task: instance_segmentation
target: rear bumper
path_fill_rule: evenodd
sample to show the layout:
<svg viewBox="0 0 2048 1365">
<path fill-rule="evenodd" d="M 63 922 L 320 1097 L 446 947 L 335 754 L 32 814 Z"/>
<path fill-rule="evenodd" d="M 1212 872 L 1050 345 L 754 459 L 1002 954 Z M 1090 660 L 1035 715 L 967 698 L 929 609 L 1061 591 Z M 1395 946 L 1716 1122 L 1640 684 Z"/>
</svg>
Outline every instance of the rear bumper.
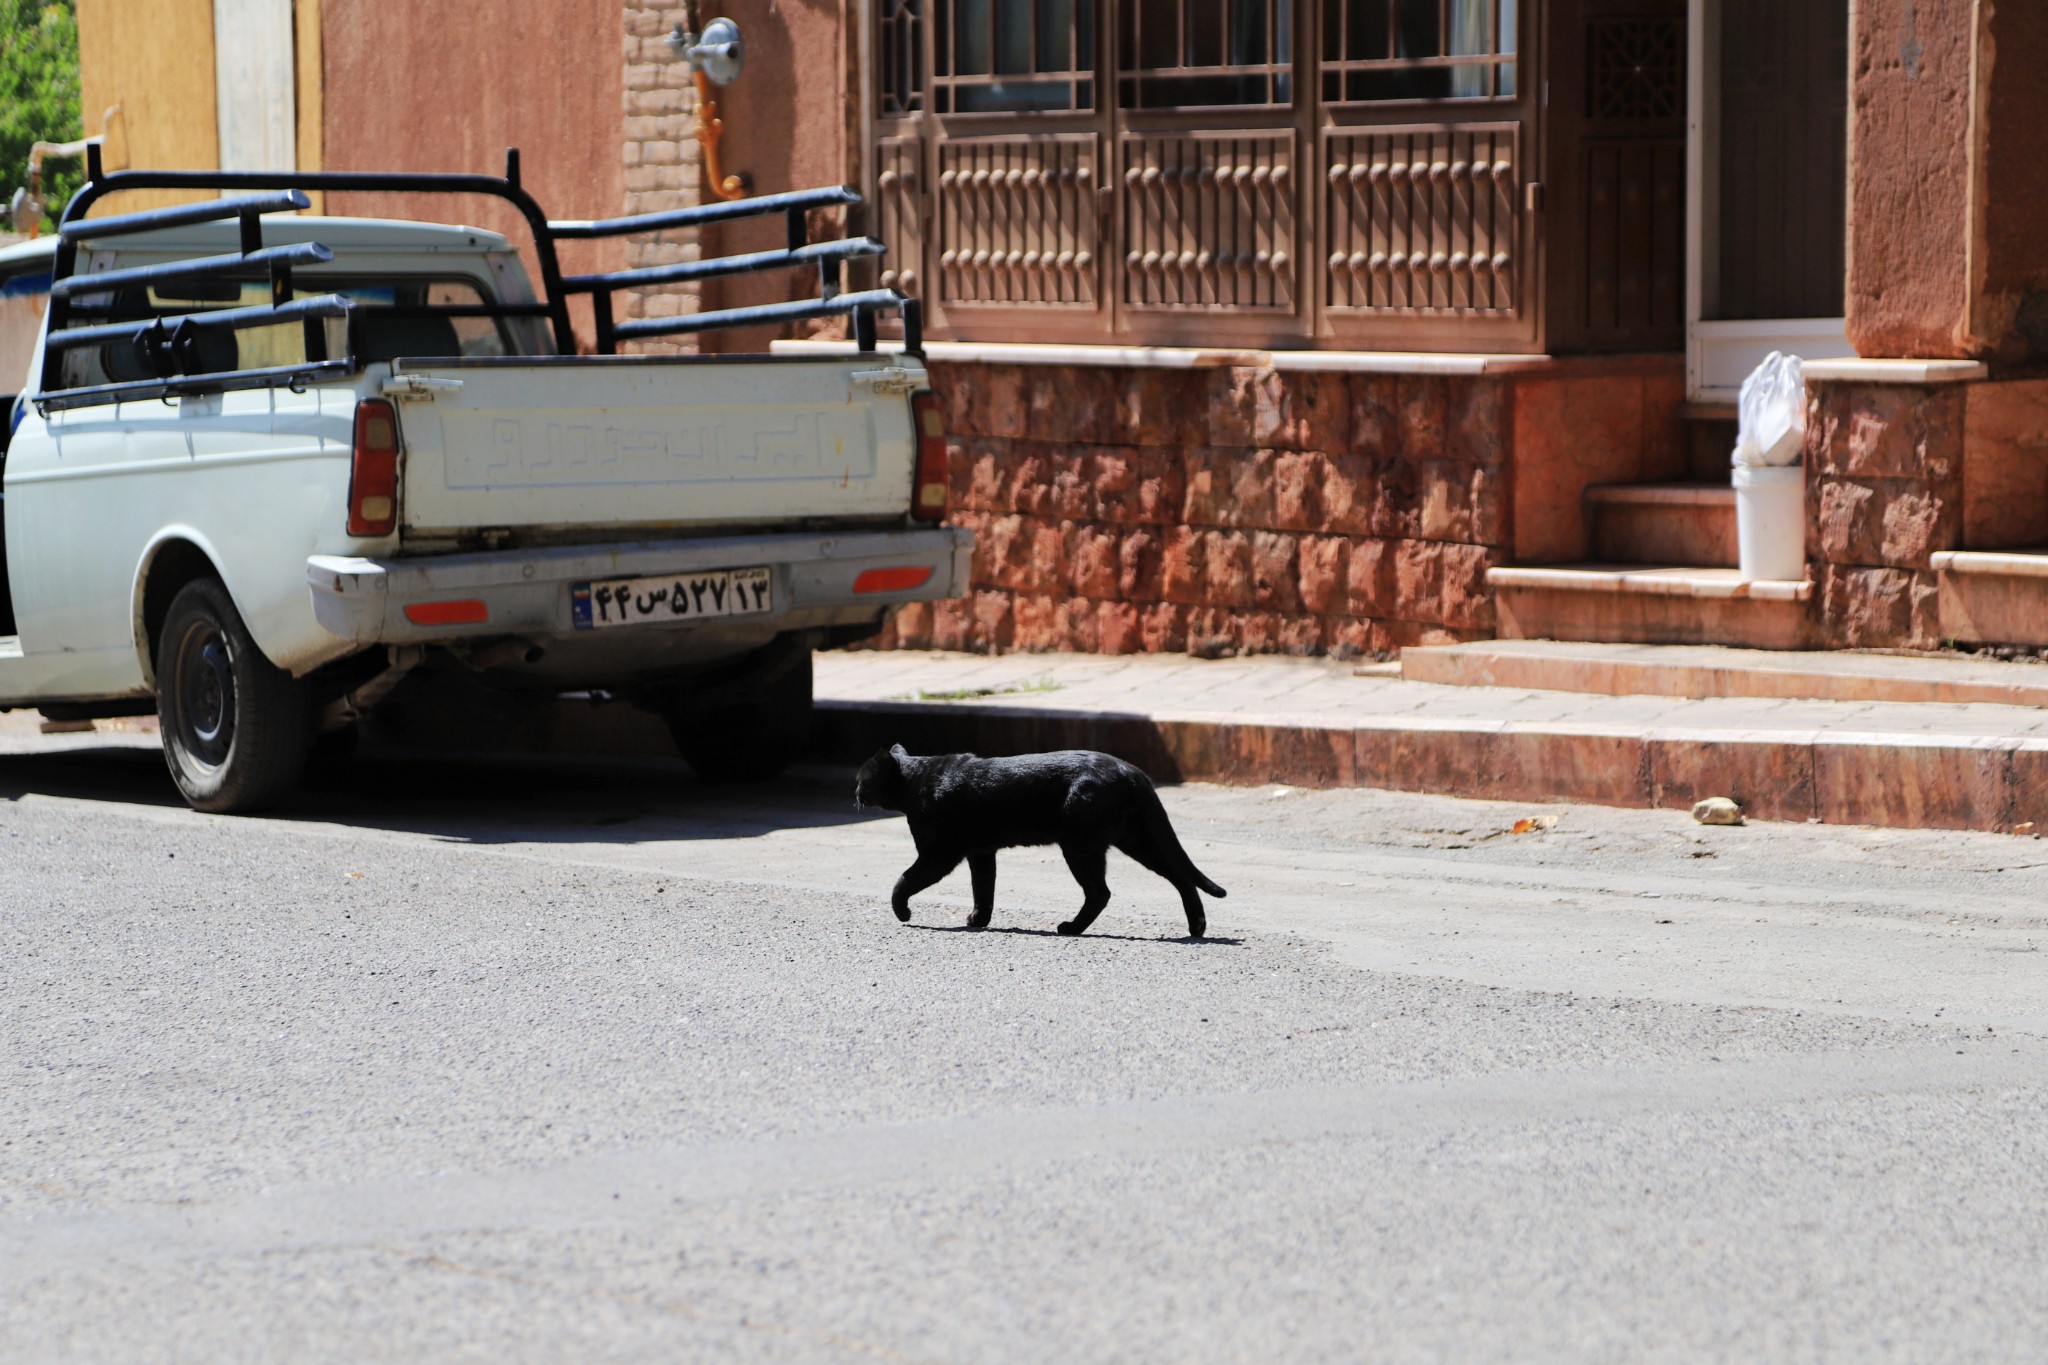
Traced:
<svg viewBox="0 0 2048 1365">
<path fill-rule="evenodd" d="M 773 625 L 793 618 L 806 625 L 833 618 L 853 619 L 900 603 L 958 597 L 968 591 L 972 533 L 962 528 L 761 535 L 386 559 L 317 555 L 306 561 L 315 617 L 323 630 L 353 645 L 425 643 L 506 635 L 545 638 L 621 634 L 577 630 L 572 615 L 571 590 L 590 581 L 767 566 L 774 578 L 774 607 L 764 615 L 718 619 L 704 624 Z M 455 600 L 481 602 L 488 615 L 473 623 L 421 625 L 407 618 L 406 607 Z M 854 582 L 865 570 L 928 566 L 931 578 L 913 589 L 855 593 Z M 691 631 L 705 626 L 683 623 L 624 627 L 626 633 Z"/>
</svg>

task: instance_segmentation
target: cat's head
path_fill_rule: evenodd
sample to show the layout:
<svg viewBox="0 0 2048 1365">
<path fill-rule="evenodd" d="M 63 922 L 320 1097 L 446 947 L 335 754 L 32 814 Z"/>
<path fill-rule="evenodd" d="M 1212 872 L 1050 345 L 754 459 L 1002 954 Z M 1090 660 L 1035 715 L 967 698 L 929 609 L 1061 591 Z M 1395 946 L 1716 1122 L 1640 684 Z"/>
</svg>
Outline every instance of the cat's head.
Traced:
<svg viewBox="0 0 2048 1365">
<path fill-rule="evenodd" d="M 901 810 L 900 800 L 904 784 L 902 763 L 909 755 L 899 743 L 880 750 L 861 767 L 856 775 L 855 800 L 857 808 L 870 806 L 890 810 Z"/>
</svg>

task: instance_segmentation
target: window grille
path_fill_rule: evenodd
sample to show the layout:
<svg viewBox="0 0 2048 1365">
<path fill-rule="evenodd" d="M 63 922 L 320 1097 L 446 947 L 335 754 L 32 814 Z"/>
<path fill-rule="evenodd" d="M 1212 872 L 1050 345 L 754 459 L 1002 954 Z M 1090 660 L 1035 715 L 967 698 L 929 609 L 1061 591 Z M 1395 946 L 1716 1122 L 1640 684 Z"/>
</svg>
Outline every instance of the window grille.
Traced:
<svg viewBox="0 0 2048 1365">
<path fill-rule="evenodd" d="M 924 58 L 922 24 L 925 0 L 881 0 L 879 11 L 879 112 L 883 118 L 896 118 L 919 112 L 924 108 Z"/>
<path fill-rule="evenodd" d="M 1671 21 L 1632 19 L 1606 19 L 1589 25 L 1589 78 L 1587 84 L 1588 117 L 1606 120 L 1671 119 L 1684 115 L 1684 35 L 1681 25 Z"/>
<path fill-rule="evenodd" d="M 1292 0 L 1132 0 L 1123 8 L 1119 50 L 1123 104 L 1130 108 L 1285 105 L 1292 101 Z"/>
<path fill-rule="evenodd" d="M 1504 98 L 1515 96 L 1516 3 L 1506 0 L 1325 0 L 1323 71 L 1324 99 L 1333 104 L 1417 100 Z"/>
<path fill-rule="evenodd" d="M 937 0 L 934 85 L 939 112 L 978 113 L 1085 110 L 1093 107 L 1095 0 Z"/>
</svg>

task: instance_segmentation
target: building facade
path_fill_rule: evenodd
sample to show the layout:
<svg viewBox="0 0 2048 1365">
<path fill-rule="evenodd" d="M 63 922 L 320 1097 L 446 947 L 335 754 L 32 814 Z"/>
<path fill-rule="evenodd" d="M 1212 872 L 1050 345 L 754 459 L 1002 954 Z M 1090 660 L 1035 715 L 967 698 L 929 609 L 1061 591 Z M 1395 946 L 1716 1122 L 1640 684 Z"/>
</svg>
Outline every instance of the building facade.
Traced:
<svg viewBox="0 0 2048 1365">
<path fill-rule="evenodd" d="M 1490 634 L 1793 646 L 2047 645 L 2048 439 L 2048 265 L 2037 216 L 2048 199 L 2047 10 L 2003 0 L 820 0 L 722 0 L 745 34 L 746 70 L 717 96 L 722 166 L 756 193 L 845 181 L 867 196 L 842 226 L 888 242 L 870 277 L 926 301 L 932 370 L 953 417 L 955 515 L 978 532 L 974 594 L 899 617 L 887 641 L 967 648 L 1371 653 Z M 528 184 L 559 217 L 600 216 L 707 201 L 695 82 L 668 40 L 687 7 L 616 0 L 520 0 L 464 9 L 411 0 L 79 0 L 87 109 L 115 109 L 128 163 L 490 171 L 518 144 Z M 1751 584 L 1736 573 L 1728 456 L 1740 378 L 1774 348 L 1809 358 L 1806 578 Z M 632 239 L 596 265 L 646 264 L 775 244 L 771 221 Z M 747 276 L 627 299 L 627 316 L 794 298 L 807 282 Z M 817 327 L 809 336 L 709 333 L 701 344 L 729 349 L 847 344 Z M 335 195 L 330 211 L 427 214 L 447 209 Z"/>
</svg>

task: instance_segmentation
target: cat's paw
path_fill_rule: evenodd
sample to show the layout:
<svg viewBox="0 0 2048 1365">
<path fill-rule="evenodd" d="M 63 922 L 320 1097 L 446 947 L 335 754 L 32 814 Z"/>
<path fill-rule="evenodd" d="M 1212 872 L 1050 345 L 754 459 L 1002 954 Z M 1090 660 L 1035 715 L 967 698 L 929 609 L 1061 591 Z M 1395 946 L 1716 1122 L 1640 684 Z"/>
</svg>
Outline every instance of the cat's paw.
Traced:
<svg viewBox="0 0 2048 1365">
<path fill-rule="evenodd" d="M 988 928 L 992 917 L 976 915 L 971 915 L 965 922 L 965 927 L 970 930 L 980 931 Z"/>
<path fill-rule="evenodd" d="M 911 911 L 908 905 L 893 907 L 896 918 L 901 922 L 909 922 L 911 918 Z"/>
<path fill-rule="evenodd" d="M 1057 933 L 1062 936 L 1079 936 L 1083 931 L 1083 927 L 1072 921 L 1057 924 Z"/>
</svg>

